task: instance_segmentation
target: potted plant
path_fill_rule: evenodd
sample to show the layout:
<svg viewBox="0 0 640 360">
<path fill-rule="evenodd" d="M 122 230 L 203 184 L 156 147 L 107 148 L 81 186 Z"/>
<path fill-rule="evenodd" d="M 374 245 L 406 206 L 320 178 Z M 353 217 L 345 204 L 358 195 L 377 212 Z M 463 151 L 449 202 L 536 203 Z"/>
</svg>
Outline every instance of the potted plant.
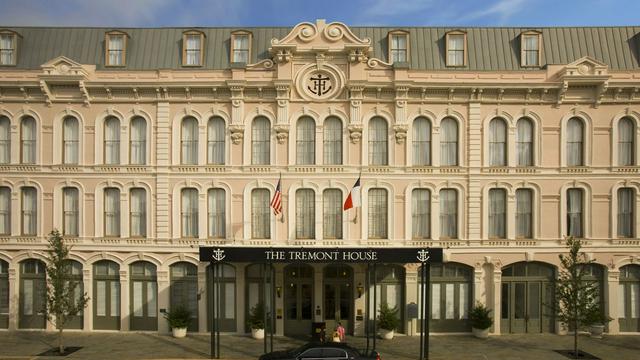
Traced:
<svg viewBox="0 0 640 360">
<path fill-rule="evenodd" d="M 264 305 L 262 302 L 258 302 L 255 306 L 251 308 L 247 322 L 251 330 L 251 334 L 254 339 L 264 339 L 264 329 L 265 325 L 264 321 L 265 311 Z"/>
<path fill-rule="evenodd" d="M 399 309 L 395 305 L 392 309 L 386 302 L 382 302 L 380 306 L 379 313 L 377 321 L 380 329 L 380 333 L 382 338 L 388 340 L 393 339 L 395 329 L 397 329 L 399 324 L 398 313 Z"/>
<path fill-rule="evenodd" d="M 604 314 L 599 305 L 597 304 L 588 309 L 585 318 L 585 322 L 589 327 L 590 336 L 592 337 L 601 339 L 603 336 L 605 325 L 614 319 Z"/>
<path fill-rule="evenodd" d="M 483 305 L 482 303 L 478 302 L 471 310 L 469 314 L 469 318 L 471 323 L 473 333 L 475 337 L 484 339 L 488 338 L 489 329 L 493 324 L 493 320 L 490 315 L 492 310 Z"/>
<path fill-rule="evenodd" d="M 173 310 L 168 312 L 164 315 L 168 322 L 172 330 L 173 336 L 177 338 L 182 338 L 186 336 L 187 328 L 191 321 L 191 311 L 183 305 L 177 305 Z"/>
</svg>

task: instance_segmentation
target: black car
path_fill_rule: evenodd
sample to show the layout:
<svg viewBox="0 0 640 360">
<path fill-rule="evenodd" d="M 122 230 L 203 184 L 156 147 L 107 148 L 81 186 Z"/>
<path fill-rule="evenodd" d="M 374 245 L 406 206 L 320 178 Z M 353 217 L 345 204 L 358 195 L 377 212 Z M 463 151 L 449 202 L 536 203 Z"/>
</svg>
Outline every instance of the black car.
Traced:
<svg viewBox="0 0 640 360">
<path fill-rule="evenodd" d="M 260 356 L 258 360 L 346 360 L 381 360 L 380 354 L 373 350 L 368 356 L 345 343 L 308 343 L 298 348 L 281 351 L 276 351 Z"/>
</svg>

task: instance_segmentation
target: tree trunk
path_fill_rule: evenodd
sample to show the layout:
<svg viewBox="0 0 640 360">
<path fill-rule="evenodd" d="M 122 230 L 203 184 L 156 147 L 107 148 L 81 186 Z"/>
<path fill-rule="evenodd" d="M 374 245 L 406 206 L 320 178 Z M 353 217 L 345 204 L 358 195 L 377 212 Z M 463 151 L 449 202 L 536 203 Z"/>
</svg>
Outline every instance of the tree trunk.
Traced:
<svg viewBox="0 0 640 360">
<path fill-rule="evenodd" d="M 577 359 L 579 358 L 578 347 L 578 325 L 577 316 L 574 321 L 574 358 Z"/>
<path fill-rule="evenodd" d="M 63 336 L 63 329 L 61 328 L 57 331 L 59 331 L 58 343 L 59 349 L 59 354 L 62 355 L 64 354 Z"/>
</svg>

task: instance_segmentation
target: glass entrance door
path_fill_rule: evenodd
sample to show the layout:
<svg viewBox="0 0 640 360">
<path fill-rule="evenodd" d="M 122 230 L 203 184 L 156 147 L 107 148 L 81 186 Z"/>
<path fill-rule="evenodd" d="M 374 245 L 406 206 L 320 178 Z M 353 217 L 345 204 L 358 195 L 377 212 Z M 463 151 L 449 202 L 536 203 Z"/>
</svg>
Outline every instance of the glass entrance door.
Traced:
<svg viewBox="0 0 640 360">
<path fill-rule="evenodd" d="M 120 288 L 119 265 L 112 261 L 104 260 L 97 262 L 94 266 L 94 285 L 93 294 L 94 318 L 93 325 L 94 329 L 107 330 L 120 330 Z"/>
<path fill-rule="evenodd" d="M 8 263 L 0 259 L 0 328 L 8 329 L 9 307 L 9 292 L 8 269 Z"/>
<path fill-rule="evenodd" d="M 353 331 L 352 326 L 353 284 L 353 274 L 352 270 L 349 266 L 341 265 L 331 265 L 324 268 L 324 305 L 326 328 L 328 333 L 334 330 L 340 322 L 349 334 Z"/>
<path fill-rule="evenodd" d="M 284 329 L 285 336 L 297 336 L 310 334 L 311 326 L 313 315 L 313 267 L 303 264 L 294 264 L 285 267 L 284 306 L 285 310 Z"/>
<path fill-rule="evenodd" d="M 620 281 L 618 287 L 618 311 L 619 317 L 618 319 L 621 332 L 636 332 L 640 331 L 640 266 L 634 265 L 628 265 L 620 268 Z"/>
<path fill-rule="evenodd" d="M 232 265 L 226 264 L 220 264 L 219 267 L 220 274 L 218 275 L 219 285 L 218 289 L 219 293 L 219 313 L 218 318 L 219 330 L 222 332 L 235 332 L 237 328 L 236 321 L 236 274 L 235 269 Z M 207 329 L 211 332 L 211 322 L 213 318 L 213 285 L 212 281 L 213 277 L 213 271 L 210 265 L 207 268 Z"/>
<path fill-rule="evenodd" d="M 170 288 L 170 301 L 169 312 L 174 311 L 181 306 L 187 309 L 191 312 L 191 320 L 188 326 L 188 331 L 193 332 L 198 332 L 199 327 L 198 320 L 198 292 L 197 266 L 193 264 L 185 262 L 180 262 L 170 265 L 170 272 L 171 283 Z"/>
<path fill-rule="evenodd" d="M 141 330 L 156 331 L 158 322 L 157 313 L 157 287 L 156 266 L 148 262 L 141 261 L 131 264 L 131 285 L 130 292 L 131 296 L 130 303 L 130 307 L 131 321 L 130 326 L 131 330 Z"/>
</svg>

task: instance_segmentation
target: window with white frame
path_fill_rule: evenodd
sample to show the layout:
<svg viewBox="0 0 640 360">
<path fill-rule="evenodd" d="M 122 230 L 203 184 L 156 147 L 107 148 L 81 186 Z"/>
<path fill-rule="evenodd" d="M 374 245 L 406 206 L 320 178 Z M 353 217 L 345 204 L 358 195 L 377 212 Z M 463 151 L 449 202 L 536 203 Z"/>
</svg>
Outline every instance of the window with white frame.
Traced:
<svg viewBox="0 0 640 360">
<path fill-rule="evenodd" d="M 431 165 L 431 124 L 429 120 L 423 117 L 419 117 L 413 121 L 412 145 L 413 147 L 413 164 L 417 166 L 427 166 Z"/>
<path fill-rule="evenodd" d="M 617 210 L 617 236 L 621 238 L 629 238 L 634 237 L 635 227 L 635 191 L 631 188 L 620 188 L 617 192 L 618 209 Z"/>
<path fill-rule="evenodd" d="M 533 153 L 534 149 L 533 140 L 533 124 L 531 120 L 526 118 L 518 119 L 516 126 L 516 138 L 517 166 L 533 166 Z"/>
<path fill-rule="evenodd" d="M 622 118 L 618 123 L 618 166 L 631 166 L 635 165 L 635 127 L 633 121 L 628 118 Z"/>
<path fill-rule="evenodd" d="M 380 117 L 373 117 L 369 123 L 369 137 L 368 141 L 369 159 L 369 165 L 388 165 L 388 126 L 386 121 Z"/>
<path fill-rule="evenodd" d="M 133 165 L 146 165 L 146 144 L 147 124 L 145 119 L 141 117 L 136 117 L 131 121 L 130 138 L 130 163 Z"/>
<path fill-rule="evenodd" d="M 582 120 L 578 118 L 570 118 L 567 123 L 566 146 L 566 166 L 584 166 L 584 124 Z"/>
<path fill-rule="evenodd" d="M 10 120 L 5 116 L 0 116 L 0 164 L 7 164 L 11 162 L 11 131 Z"/>
<path fill-rule="evenodd" d="M 146 190 L 143 188 L 132 188 L 130 191 L 130 237 L 146 237 L 147 229 L 147 216 L 146 212 L 147 206 L 147 199 Z"/>
<path fill-rule="evenodd" d="M 110 117 L 105 120 L 104 127 L 105 125 L 104 134 L 104 164 L 120 164 L 120 120 L 114 117 Z"/>
<path fill-rule="evenodd" d="M 232 42 L 233 46 L 232 53 L 232 62 L 241 63 L 248 63 L 250 56 L 250 35 L 251 34 L 247 33 L 240 32 L 232 34 Z"/>
<path fill-rule="evenodd" d="M 408 61 L 408 34 L 404 33 L 389 33 L 389 41 L 390 61 L 391 63 L 406 62 Z"/>
<path fill-rule="evenodd" d="M 414 189 L 412 192 L 412 238 L 417 239 L 427 239 L 431 237 L 431 192 L 427 189 Z"/>
<path fill-rule="evenodd" d="M 526 33 L 521 35 L 521 62 L 522 66 L 540 66 L 540 43 L 541 35 L 538 33 Z"/>
<path fill-rule="evenodd" d="M 488 193 L 489 197 L 488 208 L 488 227 L 489 229 L 488 234 L 489 238 L 506 238 L 506 191 L 503 189 L 490 189 Z"/>
<path fill-rule="evenodd" d="M 188 32 L 183 34 L 183 66 L 201 66 L 203 61 L 203 53 L 202 44 L 204 35 L 199 32 Z"/>
<path fill-rule="evenodd" d="M 182 120 L 181 127 L 181 165 L 198 165 L 198 134 L 199 136 L 198 121 L 193 117 L 187 117 Z"/>
<path fill-rule="evenodd" d="M 120 222 L 120 189 L 110 187 L 104 189 L 104 214 L 103 218 L 104 224 L 104 235 L 108 237 L 119 237 L 121 233 Z"/>
<path fill-rule="evenodd" d="M 342 152 L 343 148 L 343 129 L 341 120 L 336 117 L 329 117 L 324 121 L 323 130 L 324 134 L 323 138 L 324 154 L 324 164 L 329 165 L 342 165 L 343 161 L 343 156 Z"/>
<path fill-rule="evenodd" d="M 296 239 L 311 239 L 315 238 L 315 192 L 311 189 L 298 189 L 295 194 L 296 198 Z"/>
<path fill-rule="evenodd" d="M 342 192 L 338 189 L 326 189 L 323 193 L 323 239 L 342 239 L 343 235 L 342 234 L 343 212 L 342 205 Z"/>
<path fill-rule="evenodd" d="M 453 118 L 446 118 L 442 120 L 440 127 L 440 166 L 458 166 L 458 124 Z"/>
<path fill-rule="evenodd" d="M 368 238 L 373 239 L 383 239 L 388 238 L 388 193 L 386 189 L 382 188 L 371 188 L 368 192 Z"/>
<path fill-rule="evenodd" d="M 21 121 L 21 164 L 36 164 L 36 122 L 34 118 L 30 117 L 24 117 Z"/>
<path fill-rule="evenodd" d="M 466 34 L 458 32 L 453 33 L 449 33 L 446 35 L 447 47 L 447 66 L 464 66 L 466 62 L 465 52 L 466 46 Z"/>
<path fill-rule="evenodd" d="M 311 165 L 315 164 L 315 123 L 313 119 L 307 116 L 298 119 L 296 126 L 296 163 L 299 165 Z"/>
<path fill-rule="evenodd" d="M 579 238 L 584 237 L 584 227 L 583 223 L 584 219 L 584 190 L 580 188 L 571 188 L 567 189 L 566 216 L 567 235 Z"/>
<path fill-rule="evenodd" d="M 259 188 L 257 189 L 253 189 L 251 195 L 251 230 L 252 238 L 257 239 L 266 239 L 270 238 L 270 208 L 269 189 Z"/>
<path fill-rule="evenodd" d="M 22 221 L 22 235 L 37 235 L 37 192 L 36 188 L 32 187 L 22 187 L 21 201 Z"/>
<path fill-rule="evenodd" d="M 225 122 L 220 116 L 216 116 L 209 119 L 207 135 L 207 160 L 209 164 L 216 165 L 224 165 L 225 161 Z"/>
<path fill-rule="evenodd" d="M 5 235 L 11 235 L 11 189 L 8 187 L 0 187 L 0 234 Z"/>
<path fill-rule="evenodd" d="M 75 187 L 63 187 L 63 235 L 70 236 L 79 236 L 79 190 Z"/>
<path fill-rule="evenodd" d="M 270 164 L 270 123 L 268 119 L 264 117 L 258 117 L 253 120 L 252 129 L 252 137 L 251 141 L 252 149 L 252 159 L 251 163 L 254 165 L 266 165 Z"/>
<path fill-rule="evenodd" d="M 226 234 L 226 222 L 225 199 L 225 190 L 221 188 L 213 188 L 208 190 L 208 238 L 225 238 Z"/>
<path fill-rule="evenodd" d="M 198 198 L 198 190 L 194 188 L 183 188 L 181 191 L 181 236 L 185 238 L 198 238 L 198 219 L 199 215 Z"/>
<path fill-rule="evenodd" d="M 440 239 L 454 239 L 458 237 L 458 208 L 457 191 L 454 189 L 442 189 L 439 194 L 440 208 Z"/>
<path fill-rule="evenodd" d="M 66 117 L 63 121 L 63 164 L 78 164 L 79 160 L 79 125 L 78 120 L 74 117 Z"/>
<path fill-rule="evenodd" d="M 533 238 L 533 192 L 529 189 L 516 189 L 516 238 Z"/>
<path fill-rule="evenodd" d="M 506 124 L 503 119 L 495 118 L 489 124 L 489 166 L 506 166 L 507 160 L 506 142 L 507 132 Z"/>
<path fill-rule="evenodd" d="M 125 66 L 126 42 L 126 35 L 122 33 L 118 32 L 106 33 L 106 66 Z"/>
<path fill-rule="evenodd" d="M 16 65 L 16 43 L 17 43 L 16 39 L 17 37 L 15 33 L 7 32 L 0 32 L 0 66 L 5 65 Z"/>
</svg>

